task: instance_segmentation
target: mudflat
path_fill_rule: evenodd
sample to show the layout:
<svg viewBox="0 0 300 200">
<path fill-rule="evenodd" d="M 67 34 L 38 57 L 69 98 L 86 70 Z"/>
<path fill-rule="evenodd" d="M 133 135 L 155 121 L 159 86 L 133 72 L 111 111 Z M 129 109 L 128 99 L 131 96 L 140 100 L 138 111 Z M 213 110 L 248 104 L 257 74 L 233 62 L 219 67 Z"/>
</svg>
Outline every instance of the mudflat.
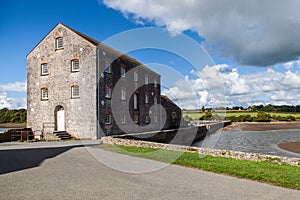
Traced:
<svg viewBox="0 0 300 200">
<path fill-rule="evenodd" d="M 287 151 L 290 151 L 291 152 L 300 154 L 300 141 L 298 142 L 290 142 L 286 143 L 278 144 L 278 147 Z"/>
<path fill-rule="evenodd" d="M 229 131 L 241 130 L 244 131 L 260 131 L 279 130 L 298 129 L 300 129 L 300 121 L 297 121 L 293 122 L 240 122 L 234 123 L 230 126 L 225 128 L 224 130 Z"/>
</svg>

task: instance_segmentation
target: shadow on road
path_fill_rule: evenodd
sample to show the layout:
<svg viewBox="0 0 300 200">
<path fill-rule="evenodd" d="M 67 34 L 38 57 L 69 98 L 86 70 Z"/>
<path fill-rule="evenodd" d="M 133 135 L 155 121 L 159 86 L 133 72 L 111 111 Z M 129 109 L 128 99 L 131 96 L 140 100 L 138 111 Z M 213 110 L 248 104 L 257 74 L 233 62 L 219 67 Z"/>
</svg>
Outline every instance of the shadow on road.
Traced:
<svg viewBox="0 0 300 200">
<path fill-rule="evenodd" d="M 4 150 L 0 150 L 0 175 L 8 173 L 27 169 L 39 166 L 44 160 L 55 157 L 61 154 L 74 148 L 85 147 L 84 145 L 75 145 L 73 146 L 62 147 L 46 148 L 42 148 L 22 149 Z"/>
</svg>

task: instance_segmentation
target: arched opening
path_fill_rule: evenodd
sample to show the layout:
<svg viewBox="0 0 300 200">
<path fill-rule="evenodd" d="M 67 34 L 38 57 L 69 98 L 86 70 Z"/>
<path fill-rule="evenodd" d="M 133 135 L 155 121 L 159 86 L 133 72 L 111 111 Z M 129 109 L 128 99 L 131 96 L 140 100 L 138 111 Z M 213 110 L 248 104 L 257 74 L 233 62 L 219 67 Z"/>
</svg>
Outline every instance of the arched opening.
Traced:
<svg viewBox="0 0 300 200">
<path fill-rule="evenodd" d="M 63 106 L 59 105 L 60 106 L 56 106 L 54 114 L 55 114 L 55 130 L 58 131 L 65 131 L 65 111 Z"/>
</svg>

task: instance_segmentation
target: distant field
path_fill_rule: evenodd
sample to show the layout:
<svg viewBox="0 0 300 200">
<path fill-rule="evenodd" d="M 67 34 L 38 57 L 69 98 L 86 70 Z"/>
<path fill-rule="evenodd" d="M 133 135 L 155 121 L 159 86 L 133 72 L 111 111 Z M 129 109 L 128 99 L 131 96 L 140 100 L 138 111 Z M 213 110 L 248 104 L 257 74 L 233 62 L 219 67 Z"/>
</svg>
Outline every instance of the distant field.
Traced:
<svg viewBox="0 0 300 200">
<path fill-rule="evenodd" d="M 226 112 L 213 112 L 213 116 L 214 115 L 216 114 L 225 118 L 227 115 L 227 117 L 234 116 L 239 117 L 237 116 L 244 115 L 249 115 L 252 117 L 256 116 L 257 114 L 257 112 L 239 111 L 235 111 L 231 112 L 230 111 Z M 183 117 L 187 115 L 188 116 L 192 118 L 193 120 L 197 120 L 202 116 L 205 114 L 199 111 L 183 111 Z M 300 113 L 279 113 L 265 112 L 267 113 L 271 115 L 271 116 L 275 115 L 280 116 L 285 116 L 290 115 L 294 116 L 297 120 L 300 120 Z"/>
</svg>

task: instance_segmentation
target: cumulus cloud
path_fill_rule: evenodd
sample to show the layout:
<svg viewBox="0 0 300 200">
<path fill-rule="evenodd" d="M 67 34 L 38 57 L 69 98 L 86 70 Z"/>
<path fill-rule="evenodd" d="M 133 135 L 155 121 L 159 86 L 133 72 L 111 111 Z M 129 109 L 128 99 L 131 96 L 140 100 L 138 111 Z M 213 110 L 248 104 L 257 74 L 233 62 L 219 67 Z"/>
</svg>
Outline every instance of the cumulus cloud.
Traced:
<svg viewBox="0 0 300 200">
<path fill-rule="evenodd" d="M 15 109 L 26 108 L 26 103 L 27 105 L 26 98 L 27 97 L 23 97 L 15 98 L 17 97 L 12 97 L 8 94 L 11 92 L 24 93 L 26 92 L 26 82 L 14 82 L 12 83 L 0 84 L 0 109 L 4 108 Z M 26 96 L 25 93 L 24 96 Z M 19 95 L 22 96 L 24 95 Z"/>
<path fill-rule="evenodd" d="M 4 91 L 17 92 L 26 92 L 26 84 L 27 86 L 26 82 L 14 82 L 12 83 L 0 84 L 0 91 Z"/>
<path fill-rule="evenodd" d="M 300 14 L 299 9 L 300 5 L 300 1 L 296 0 L 288 0 L 284 1 L 276 0 L 266 0 L 262 1 L 256 0 L 247 1 L 225 0 L 163 0 L 128 0 L 125 2 L 122 0 L 101 0 L 108 7 L 120 11 L 126 17 L 134 20 L 138 23 L 145 23 L 150 22 L 156 25 L 166 27 L 171 33 L 182 32 L 186 30 L 191 30 L 196 32 L 205 39 L 205 45 L 209 48 L 218 51 L 220 56 L 234 58 L 237 63 L 244 65 L 267 66 L 294 60 L 298 58 L 300 54 Z"/>
<path fill-rule="evenodd" d="M 163 90 L 162 93 L 179 102 L 182 108 L 191 109 L 198 109 L 203 106 L 210 107 L 216 107 L 223 106 L 223 107 L 240 105 L 246 107 L 255 104 L 268 104 L 281 105 L 285 104 L 290 105 L 300 105 L 300 74 L 297 72 L 285 71 L 287 72 L 277 72 L 272 69 L 268 69 L 264 72 L 257 73 L 255 74 L 241 75 L 238 70 L 228 65 L 217 65 L 215 66 L 207 66 L 198 72 L 192 71 L 191 73 L 198 78 L 192 79 L 187 77 L 183 80 L 178 81 L 173 88 Z"/>
</svg>

